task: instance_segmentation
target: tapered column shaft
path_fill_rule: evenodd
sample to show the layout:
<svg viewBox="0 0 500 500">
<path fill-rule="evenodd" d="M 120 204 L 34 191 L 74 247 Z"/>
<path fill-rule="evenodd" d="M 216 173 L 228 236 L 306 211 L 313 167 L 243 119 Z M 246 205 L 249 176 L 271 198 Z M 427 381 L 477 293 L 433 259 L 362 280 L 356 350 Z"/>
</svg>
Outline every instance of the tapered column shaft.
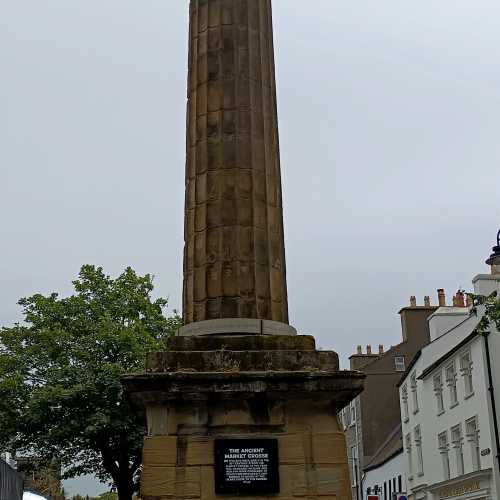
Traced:
<svg viewBox="0 0 500 500">
<path fill-rule="evenodd" d="M 190 15 L 185 226 L 184 281 L 184 318 L 186 323 L 223 318 L 244 318 L 267 319 L 288 323 L 288 314 L 280 168 L 271 8 L 271 0 L 191 0 Z"/>
</svg>

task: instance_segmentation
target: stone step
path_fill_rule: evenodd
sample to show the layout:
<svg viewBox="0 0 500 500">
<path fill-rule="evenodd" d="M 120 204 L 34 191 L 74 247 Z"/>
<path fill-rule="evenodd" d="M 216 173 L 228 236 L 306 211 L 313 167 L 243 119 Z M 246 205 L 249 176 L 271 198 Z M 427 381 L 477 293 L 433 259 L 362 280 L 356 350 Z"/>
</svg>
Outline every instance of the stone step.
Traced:
<svg viewBox="0 0 500 500">
<path fill-rule="evenodd" d="M 174 336 L 167 338 L 166 345 L 167 350 L 176 351 L 211 351 L 223 349 L 237 351 L 257 351 L 261 350 L 266 351 L 278 350 L 297 351 L 314 351 L 316 347 L 314 337 L 307 335 L 286 336 L 282 335 L 231 335 L 221 336 L 216 335 L 212 336 Z"/>
<path fill-rule="evenodd" d="M 332 351 L 304 351 L 294 350 L 246 351 L 222 350 L 207 351 L 176 351 L 154 352 L 147 355 L 147 371 L 155 373 L 178 372 L 184 371 L 189 372 L 208 372 L 271 371 L 337 371 L 339 367 L 338 354 Z"/>
</svg>

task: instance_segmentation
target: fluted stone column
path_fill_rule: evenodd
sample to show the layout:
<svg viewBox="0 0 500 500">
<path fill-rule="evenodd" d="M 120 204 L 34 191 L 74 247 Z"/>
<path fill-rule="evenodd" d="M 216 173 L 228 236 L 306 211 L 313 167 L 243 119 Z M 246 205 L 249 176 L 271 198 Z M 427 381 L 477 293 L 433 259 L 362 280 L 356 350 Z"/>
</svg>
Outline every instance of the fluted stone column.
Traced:
<svg viewBox="0 0 500 500">
<path fill-rule="evenodd" d="M 185 228 L 183 313 L 186 324 L 207 320 L 230 318 L 268 319 L 288 324 L 288 315 L 280 169 L 271 9 L 271 0 L 190 0 L 190 15 Z"/>
</svg>

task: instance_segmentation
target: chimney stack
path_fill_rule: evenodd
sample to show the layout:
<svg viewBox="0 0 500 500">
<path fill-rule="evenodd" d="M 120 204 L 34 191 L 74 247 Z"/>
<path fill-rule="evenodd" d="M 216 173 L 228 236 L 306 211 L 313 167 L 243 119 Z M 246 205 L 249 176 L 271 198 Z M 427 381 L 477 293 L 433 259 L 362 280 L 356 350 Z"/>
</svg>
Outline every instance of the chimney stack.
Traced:
<svg viewBox="0 0 500 500">
<path fill-rule="evenodd" d="M 410 307 L 417 307 L 417 301 L 415 296 L 411 296 L 410 299 Z"/>
<path fill-rule="evenodd" d="M 429 296 L 425 296 L 424 299 L 424 306 L 427 307 L 431 307 L 430 297 Z"/>
<path fill-rule="evenodd" d="M 367 345 L 367 355 L 371 355 L 372 353 L 372 347 L 371 345 Z"/>
<path fill-rule="evenodd" d="M 439 289 L 437 290 L 438 294 L 438 299 L 439 307 L 445 307 L 446 305 L 446 298 L 444 289 Z"/>
<path fill-rule="evenodd" d="M 466 306 L 470 308 L 471 307 L 473 306 L 473 300 L 471 296 L 469 295 L 467 295 L 466 302 Z"/>
<path fill-rule="evenodd" d="M 458 290 L 456 295 L 454 299 L 454 302 L 456 302 L 456 307 L 466 308 L 465 299 L 465 295 L 463 291 L 462 290 Z"/>
</svg>

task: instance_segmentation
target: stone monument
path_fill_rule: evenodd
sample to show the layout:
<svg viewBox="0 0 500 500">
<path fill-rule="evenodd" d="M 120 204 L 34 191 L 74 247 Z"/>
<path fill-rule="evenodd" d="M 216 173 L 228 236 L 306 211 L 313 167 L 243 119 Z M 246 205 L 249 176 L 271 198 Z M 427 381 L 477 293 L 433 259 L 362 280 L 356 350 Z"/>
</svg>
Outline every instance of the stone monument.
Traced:
<svg viewBox="0 0 500 500">
<path fill-rule="evenodd" d="M 336 413 L 362 390 L 363 374 L 340 370 L 337 353 L 316 350 L 314 337 L 299 335 L 288 323 L 288 313 L 271 8 L 271 0 L 190 0 L 190 16 L 183 310 L 185 326 L 167 342 L 166 350 L 148 355 L 146 373 L 124 377 L 123 385 L 130 398 L 146 410 L 148 433 L 144 444 L 141 495 L 144 500 L 183 499 L 211 500 L 228 497 L 343 500 L 351 499 L 345 438 Z"/>
</svg>

